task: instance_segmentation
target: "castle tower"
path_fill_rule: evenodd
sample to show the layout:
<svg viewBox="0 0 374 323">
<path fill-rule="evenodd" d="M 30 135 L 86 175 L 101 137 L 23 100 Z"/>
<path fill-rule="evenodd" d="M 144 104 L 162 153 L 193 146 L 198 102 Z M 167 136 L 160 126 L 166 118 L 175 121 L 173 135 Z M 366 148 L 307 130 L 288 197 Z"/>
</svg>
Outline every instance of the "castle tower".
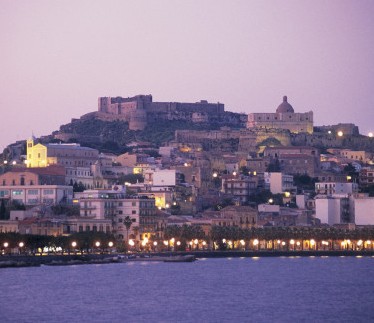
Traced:
<svg viewBox="0 0 374 323">
<path fill-rule="evenodd" d="M 109 97 L 99 97 L 98 100 L 98 111 L 100 112 L 107 113 L 109 112 L 109 108 L 111 104 L 111 98 Z"/>
</svg>

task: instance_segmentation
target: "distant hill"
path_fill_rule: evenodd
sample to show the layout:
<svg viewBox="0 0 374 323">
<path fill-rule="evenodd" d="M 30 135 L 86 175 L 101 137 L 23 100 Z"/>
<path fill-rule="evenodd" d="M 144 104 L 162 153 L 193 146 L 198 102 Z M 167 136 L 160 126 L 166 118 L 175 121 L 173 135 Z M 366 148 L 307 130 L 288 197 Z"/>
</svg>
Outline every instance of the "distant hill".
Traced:
<svg viewBox="0 0 374 323">
<path fill-rule="evenodd" d="M 63 141 L 64 142 L 76 142 L 82 145 L 98 149 L 104 152 L 110 152 L 118 154 L 128 151 L 128 145 L 134 142 L 145 142 L 150 144 L 151 146 L 158 147 L 165 144 L 174 139 L 175 130 L 216 130 L 224 126 L 241 128 L 245 125 L 240 123 L 240 114 L 229 112 L 225 112 L 224 116 L 218 122 L 210 123 L 194 123 L 189 121 L 181 120 L 164 121 L 156 120 L 148 124 L 146 128 L 142 131 L 137 131 L 129 130 L 128 122 L 119 120 L 109 121 L 103 120 L 96 118 L 95 114 L 88 114 L 79 119 L 73 119 L 71 123 L 60 126 L 60 130 L 54 132 L 49 136 L 44 137 L 42 141 L 47 142 Z"/>
</svg>

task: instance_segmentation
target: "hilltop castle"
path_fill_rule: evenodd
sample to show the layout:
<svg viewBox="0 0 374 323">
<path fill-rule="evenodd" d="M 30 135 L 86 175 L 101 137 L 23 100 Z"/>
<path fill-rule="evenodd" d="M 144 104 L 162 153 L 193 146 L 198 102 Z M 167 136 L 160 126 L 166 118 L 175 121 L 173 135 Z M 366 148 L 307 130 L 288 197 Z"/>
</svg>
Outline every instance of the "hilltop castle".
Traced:
<svg viewBox="0 0 374 323">
<path fill-rule="evenodd" d="M 107 119 L 121 120 L 129 122 L 129 130 L 144 130 L 148 122 L 159 120 L 188 120 L 194 122 L 209 122 L 214 116 L 218 116 L 224 114 L 224 104 L 218 103 L 209 103 L 205 100 L 195 103 L 163 102 L 153 102 L 152 95 L 139 95 L 127 98 L 117 97 L 99 97 L 98 102 L 98 114 Z"/>
</svg>

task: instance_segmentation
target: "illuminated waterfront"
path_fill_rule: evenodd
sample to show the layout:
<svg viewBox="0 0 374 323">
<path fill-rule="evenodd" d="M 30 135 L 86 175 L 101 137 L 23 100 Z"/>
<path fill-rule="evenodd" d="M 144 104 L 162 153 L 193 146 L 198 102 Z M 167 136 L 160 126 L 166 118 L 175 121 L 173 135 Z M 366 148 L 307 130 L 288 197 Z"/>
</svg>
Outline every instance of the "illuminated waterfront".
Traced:
<svg viewBox="0 0 374 323">
<path fill-rule="evenodd" d="M 35 268 L 1 269 L 0 287 L 3 295 L 0 307 L 3 322 L 125 322 L 229 322 L 287 322 L 292 321 L 301 322 L 365 322 L 374 320 L 374 309 L 371 307 L 374 287 L 374 257 L 300 257 L 263 258 L 239 258 L 205 259 L 192 263 L 135 262 L 115 264 L 53 267 L 45 266 Z"/>
</svg>

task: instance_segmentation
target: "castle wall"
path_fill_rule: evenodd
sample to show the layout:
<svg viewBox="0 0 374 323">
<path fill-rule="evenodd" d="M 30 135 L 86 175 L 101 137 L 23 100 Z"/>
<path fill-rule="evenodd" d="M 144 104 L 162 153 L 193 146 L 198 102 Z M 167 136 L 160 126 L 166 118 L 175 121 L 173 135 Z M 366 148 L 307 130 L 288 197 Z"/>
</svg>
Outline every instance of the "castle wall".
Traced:
<svg viewBox="0 0 374 323">
<path fill-rule="evenodd" d="M 192 118 L 193 113 L 200 113 L 200 119 L 195 116 L 196 122 L 207 122 L 202 120 L 202 115 L 205 114 L 209 117 L 224 113 L 224 104 L 218 103 L 209 103 L 203 100 L 197 103 L 160 102 L 152 102 L 152 95 L 139 95 L 134 97 L 129 98 L 115 97 L 117 98 L 105 97 L 98 98 L 99 105 L 98 109 L 99 113 L 111 115 L 120 116 L 125 121 L 129 122 L 131 130 L 142 130 L 146 127 L 148 120 L 188 120 L 192 121 L 193 117 Z M 137 111 L 144 110 L 145 114 Z"/>
</svg>

